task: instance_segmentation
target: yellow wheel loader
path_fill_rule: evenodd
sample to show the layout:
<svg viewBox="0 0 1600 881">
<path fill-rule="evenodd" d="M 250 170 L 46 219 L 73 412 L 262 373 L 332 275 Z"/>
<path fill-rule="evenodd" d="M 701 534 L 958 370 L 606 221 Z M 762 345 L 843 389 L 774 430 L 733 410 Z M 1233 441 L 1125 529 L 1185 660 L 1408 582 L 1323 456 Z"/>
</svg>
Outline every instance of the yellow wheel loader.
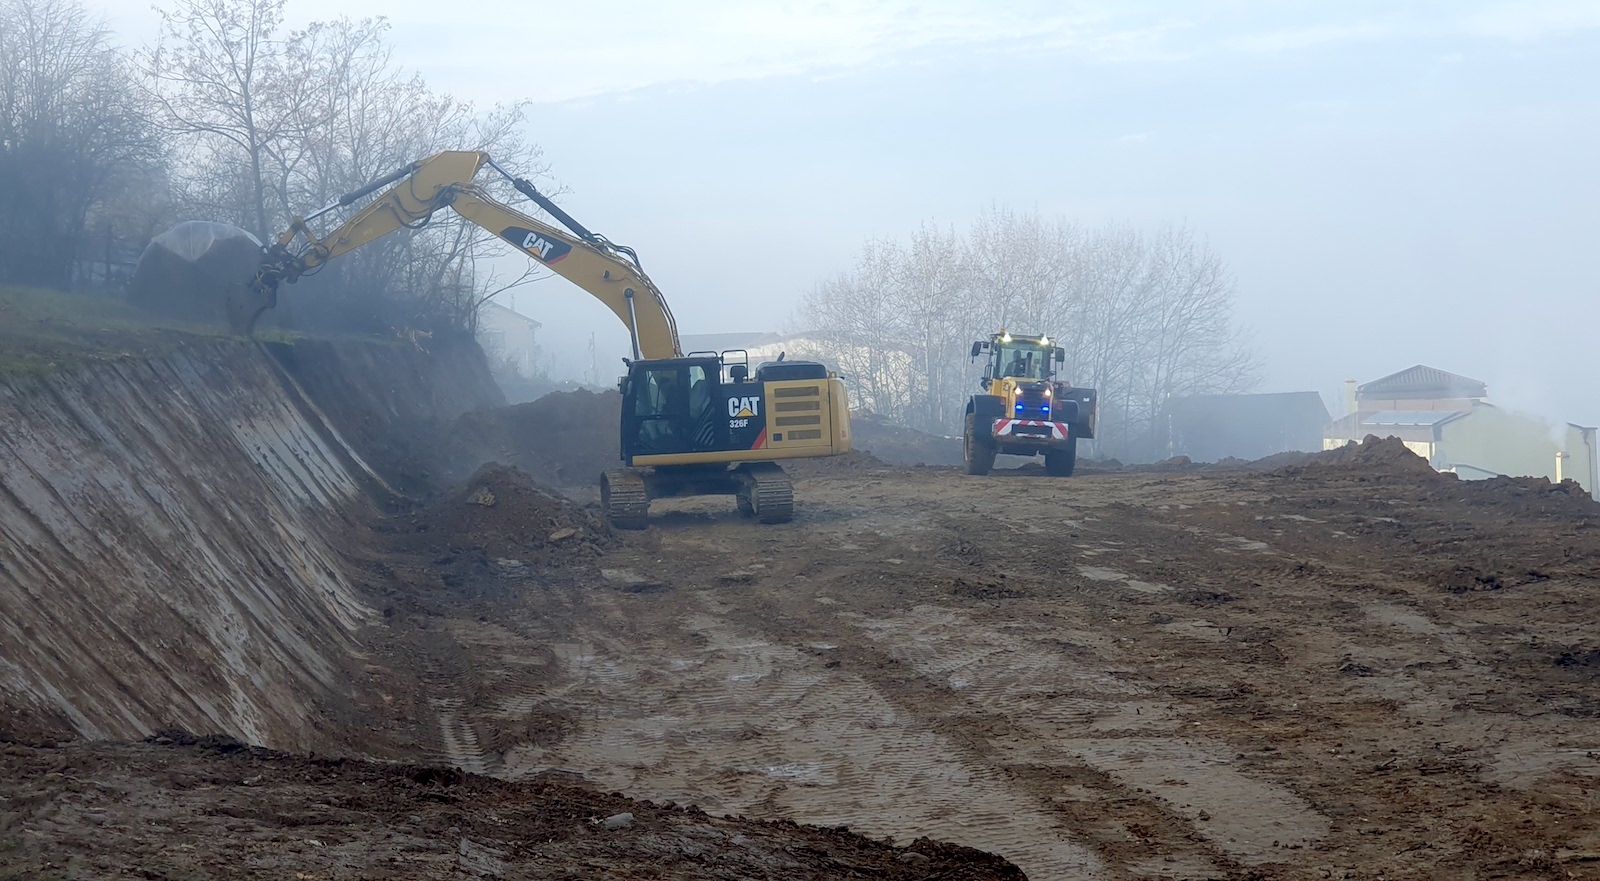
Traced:
<svg viewBox="0 0 1600 881">
<path fill-rule="evenodd" d="M 1028 456 L 1043 455 L 1047 475 L 1067 477 L 1075 472 L 1078 439 L 1093 438 L 1097 407 L 1097 392 L 1056 378 L 1055 368 L 1064 362 L 1064 349 L 1051 345 L 1048 336 L 1014 335 L 1003 329 L 989 338 L 972 343 L 971 360 L 988 355 L 980 386 L 983 392 L 970 397 L 964 416 L 964 466 L 967 474 L 984 475 L 992 468 L 997 454 Z"/>
<path fill-rule="evenodd" d="M 624 467 L 601 474 L 602 501 L 609 521 L 617 528 L 645 529 L 651 499 L 704 494 L 736 495 L 739 509 L 763 523 L 787 522 L 793 514 L 792 484 L 778 463 L 783 459 L 836 456 L 850 451 L 850 425 L 846 391 L 839 377 L 817 362 L 778 360 L 751 368 L 743 351 L 682 353 L 673 317 L 662 294 L 643 271 L 635 252 L 585 228 L 526 180 L 509 174 L 482 151 L 446 151 L 410 164 L 304 218 L 297 217 L 270 247 L 262 248 L 248 233 L 218 234 L 217 225 L 189 222 L 151 243 L 130 281 L 130 293 L 186 283 L 223 300 L 229 324 L 236 334 L 249 335 L 261 313 L 275 305 L 279 283 L 297 280 L 338 256 L 400 229 L 417 227 L 446 206 L 578 286 L 608 306 L 630 331 L 632 353 L 618 387 L 622 394 L 621 451 Z M 560 229 L 502 204 L 472 181 L 486 164 L 566 228 Z M 308 224 L 316 218 L 365 198 L 389 187 L 328 234 L 318 237 Z M 239 278 L 221 278 L 238 265 L 237 248 L 217 249 L 216 240 L 235 245 L 248 239 L 250 272 Z M 166 300 L 195 302 L 195 292 L 180 291 Z"/>
</svg>

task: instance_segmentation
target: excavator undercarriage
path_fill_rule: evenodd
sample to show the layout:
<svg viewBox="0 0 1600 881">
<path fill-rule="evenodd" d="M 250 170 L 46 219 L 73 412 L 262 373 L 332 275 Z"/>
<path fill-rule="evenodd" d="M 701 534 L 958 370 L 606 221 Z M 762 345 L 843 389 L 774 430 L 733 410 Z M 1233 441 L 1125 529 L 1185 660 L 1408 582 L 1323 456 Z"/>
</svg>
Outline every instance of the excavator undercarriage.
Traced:
<svg viewBox="0 0 1600 881">
<path fill-rule="evenodd" d="M 760 462 L 732 466 L 666 466 L 649 469 L 625 468 L 605 472 L 601 479 L 602 504 L 610 524 L 619 529 L 647 529 L 650 502 L 656 499 L 708 495 L 733 495 L 740 512 L 766 524 L 787 523 L 793 516 L 793 487 L 790 478 L 776 463 Z"/>
</svg>

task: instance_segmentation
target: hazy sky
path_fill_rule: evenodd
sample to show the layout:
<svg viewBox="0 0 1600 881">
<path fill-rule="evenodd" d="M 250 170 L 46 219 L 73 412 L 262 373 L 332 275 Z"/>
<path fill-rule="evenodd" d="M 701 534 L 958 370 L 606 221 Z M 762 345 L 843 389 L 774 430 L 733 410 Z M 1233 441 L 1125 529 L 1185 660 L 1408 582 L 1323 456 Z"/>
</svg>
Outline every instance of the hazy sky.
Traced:
<svg viewBox="0 0 1600 881">
<path fill-rule="evenodd" d="M 530 129 L 568 193 L 563 204 L 590 227 L 637 249 L 687 333 L 781 329 L 802 290 L 848 267 L 866 236 L 902 236 L 924 220 L 961 226 L 992 202 L 1093 223 L 1186 221 L 1227 260 L 1239 282 L 1239 320 L 1253 330 L 1268 369 L 1261 391 L 1315 389 L 1333 398 L 1345 377 L 1368 380 L 1421 362 L 1488 381 L 1492 399 L 1583 424 L 1600 424 L 1600 385 L 1591 378 L 1600 300 L 1600 0 L 1505 2 L 1079 2 L 610 2 L 605 4 L 483 0 L 464 6 L 427 0 L 290 0 L 291 19 L 387 15 L 401 59 L 437 87 L 481 103 L 530 98 Z M 610 314 L 558 279 L 519 292 L 515 307 L 545 322 L 546 345 L 581 374 L 590 331 L 597 331 L 609 376 L 627 338 Z M 155 15 L 124 0 L 90 0 L 133 45 L 154 35 Z"/>
</svg>

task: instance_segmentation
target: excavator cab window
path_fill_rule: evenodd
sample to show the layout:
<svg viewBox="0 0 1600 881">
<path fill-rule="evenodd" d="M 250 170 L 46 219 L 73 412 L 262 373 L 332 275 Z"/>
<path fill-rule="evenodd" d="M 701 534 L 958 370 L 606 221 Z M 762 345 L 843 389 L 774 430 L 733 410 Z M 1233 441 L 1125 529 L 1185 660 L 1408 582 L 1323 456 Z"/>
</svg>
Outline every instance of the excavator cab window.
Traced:
<svg viewBox="0 0 1600 881">
<path fill-rule="evenodd" d="M 720 448 L 718 430 L 721 425 L 714 403 L 719 397 L 721 365 L 716 358 L 651 363 L 637 362 L 627 385 L 624 407 L 623 445 L 625 455 L 654 455 L 716 450 Z"/>
</svg>

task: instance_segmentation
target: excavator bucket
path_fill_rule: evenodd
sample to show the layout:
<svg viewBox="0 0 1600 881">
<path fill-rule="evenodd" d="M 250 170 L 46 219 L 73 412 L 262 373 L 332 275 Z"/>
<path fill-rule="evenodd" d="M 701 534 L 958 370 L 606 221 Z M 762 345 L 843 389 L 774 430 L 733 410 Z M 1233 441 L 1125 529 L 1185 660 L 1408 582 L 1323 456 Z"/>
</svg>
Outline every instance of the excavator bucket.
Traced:
<svg viewBox="0 0 1600 881">
<path fill-rule="evenodd" d="M 203 221 L 184 221 L 153 239 L 141 256 L 129 281 L 128 302 L 151 313 L 207 325 L 224 319 L 234 334 L 249 335 L 261 313 L 274 304 L 275 294 L 256 283 L 266 253 L 263 245 L 254 235 L 238 227 L 222 223 Z"/>
</svg>

